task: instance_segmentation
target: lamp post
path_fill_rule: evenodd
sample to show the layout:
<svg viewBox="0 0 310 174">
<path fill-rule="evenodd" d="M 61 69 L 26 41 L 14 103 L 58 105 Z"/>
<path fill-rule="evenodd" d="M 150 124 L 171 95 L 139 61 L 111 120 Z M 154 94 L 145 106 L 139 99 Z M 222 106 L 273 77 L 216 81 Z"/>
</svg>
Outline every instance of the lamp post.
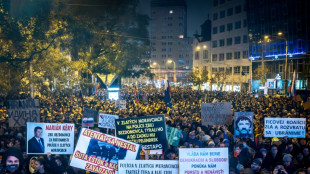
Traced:
<svg viewBox="0 0 310 174">
<path fill-rule="evenodd" d="M 173 63 L 174 65 L 174 83 L 176 83 L 176 76 L 175 63 L 174 61 L 170 59 L 170 60 L 167 61 L 167 63 Z"/>
<path fill-rule="evenodd" d="M 288 42 L 286 38 L 282 36 L 284 35 L 283 34 L 282 32 L 278 32 L 277 35 L 278 36 L 270 36 L 272 37 L 284 40 L 285 42 L 285 48 L 286 46 L 285 50 L 286 48 L 285 53 L 285 61 L 284 76 L 284 89 L 283 94 L 287 95 L 286 94 L 287 88 L 287 65 L 288 57 L 287 59 L 288 51 Z M 270 37 L 268 36 L 264 36 L 268 38 Z"/>
<path fill-rule="evenodd" d="M 159 64 L 155 62 L 152 63 L 152 65 L 156 66 L 157 64 L 159 68 L 158 75 L 158 79 L 160 79 L 160 72 L 161 68 Z"/>
</svg>

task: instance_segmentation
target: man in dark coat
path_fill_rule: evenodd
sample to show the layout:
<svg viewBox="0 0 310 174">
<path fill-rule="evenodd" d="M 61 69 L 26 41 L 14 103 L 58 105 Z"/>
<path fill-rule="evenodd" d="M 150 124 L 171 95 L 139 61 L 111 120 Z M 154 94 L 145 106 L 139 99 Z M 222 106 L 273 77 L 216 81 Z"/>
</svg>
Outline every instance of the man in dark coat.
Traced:
<svg viewBox="0 0 310 174">
<path fill-rule="evenodd" d="M 40 137 L 42 137 L 43 129 L 41 127 L 37 126 L 36 128 L 35 126 L 34 133 L 34 137 L 29 140 L 28 143 L 28 153 L 44 153 L 45 150 L 44 145 L 44 139 Z"/>
</svg>

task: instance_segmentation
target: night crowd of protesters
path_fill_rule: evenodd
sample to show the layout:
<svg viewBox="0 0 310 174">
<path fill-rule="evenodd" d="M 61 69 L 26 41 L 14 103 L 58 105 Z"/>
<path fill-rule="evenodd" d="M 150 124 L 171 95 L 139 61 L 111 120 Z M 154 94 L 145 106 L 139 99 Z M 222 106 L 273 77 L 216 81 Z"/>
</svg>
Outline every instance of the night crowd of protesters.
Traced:
<svg viewBox="0 0 310 174">
<path fill-rule="evenodd" d="M 167 149 L 163 149 L 163 154 L 150 155 L 146 154 L 141 154 L 141 159 L 156 160 L 169 160 L 178 159 L 178 148 L 206 148 L 229 147 L 229 167 L 230 173 L 244 173 L 248 174 L 255 173 L 291 174 L 295 173 L 299 174 L 310 173 L 310 155 L 309 151 L 310 145 L 310 134 L 308 134 L 308 126 L 306 132 L 306 138 L 297 139 L 295 138 L 264 138 L 264 117 L 293 118 L 306 118 L 310 117 L 310 110 L 303 110 L 302 101 L 295 102 L 287 97 L 277 96 L 278 97 L 264 96 L 256 97 L 249 94 L 233 92 L 216 92 L 192 90 L 191 88 L 178 88 L 172 89 L 172 109 L 166 107 L 164 99 L 164 93 L 163 89 L 145 88 L 138 89 L 135 93 L 132 88 L 123 88 L 120 98 L 126 100 L 127 109 L 123 110 L 117 109 L 114 101 L 107 100 L 105 96 L 85 97 L 83 103 L 76 95 L 56 97 L 40 97 L 40 104 L 41 122 L 48 123 L 75 123 L 75 144 L 81 128 L 81 120 L 83 116 L 83 110 L 85 107 L 109 114 L 118 115 L 122 118 L 146 116 L 150 115 L 165 114 L 166 122 L 168 126 L 174 127 L 182 130 L 180 142 L 178 147 L 171 146 Z M 27 155 L 26 150 L 26 127 L 9 127 L 8 123 L 7 100 L 0 101 L 0 119 L 1 123 L 0 132 L 0 153 L 2 156 L 2 173 L 36 173 L 40 174 L 47 173 L 86 173 L 86 171 L 74 168 L 69 166 L 70 155 L 52 155 L 50 152 L 45 155 Z M 201 103 L 211 103 L 214 102 L 232 102 L 232 112 L 254 112 L 254 138 L 250 139 L 234 139 L 233 136 L 234 129 L 233 124 L 229 125 L 213 126 L 201 126 Z M 6 170 L 6 166 L 17 163 L 18 168 L 14 170 Z M 105 133 L 105 129 L 99 128 L 95 126 L 93 129 Z M 114 135 L 113 131 L 109 133 Z"/>
</svg>

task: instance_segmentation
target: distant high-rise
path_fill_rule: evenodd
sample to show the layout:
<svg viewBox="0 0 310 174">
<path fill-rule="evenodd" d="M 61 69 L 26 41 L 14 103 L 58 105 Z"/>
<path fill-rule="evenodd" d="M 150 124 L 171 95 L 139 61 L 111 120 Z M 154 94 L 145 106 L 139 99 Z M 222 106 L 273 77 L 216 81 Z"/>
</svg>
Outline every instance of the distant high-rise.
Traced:
<svg viewBox="0 0 310 174">
<path fill-rule="evenodd" d="M 209 81 L 204 88 L 213 90 L 236 91 L 249 91 L 249 81 L 251 78 L 251 63 L 249 60 L 248 52 L 249 46 L 248 40 L 247 13 L 245 8 L 245 0 L 213 0 L 211 11 L 211 31 L 207 29 L 202 31 L 201 38 L 194 41 L 193 48 L 194 56 L 193 61 L 194 69 L 207 70 L 209 75 Z M 211 39 L 203 39 L 203 35 L 207 35 L 211 32 Z M 208 24 L 208 20 L 207 20 L 203 26 Z"/>
<path fill-rule="evenodd" d="M 155 79 L 163 79 L 167 75 L 169 80 L 173 81 L 174 71 L 174 63 L 175 67 L 177 80 L 178 81 L 187 75 L 185 74 L 190 71 L 192 67 L 192 38 L 187 38 L 187 8 L 186 4 L 184 0 L 151 0 L 151 19 L 150 23 L 151 47 L 151 64 L 153 69 L 156 69 L 155 74 L 158 77 Z"/>
<path fill-rule="evenodd" d="M 262 66 L 262 62 L 264 62 L 264 70 L 266 78 L 276 82 L 272 87 L 281 90 L 285 89 L 283 81 L 284 79 L 291 80 L 294 70 L 297 74 L 297 78 L 296 89 L 305 89 L 310 80 L 310 60 L 309 56 L 310 26 L 310 0 L 258 0 L 260 1 L 247 0 L 249 34 L 250 38 L 250 56 L 253 60 L 253 73 Z M 259 86 L 260 84 L 255 85 Z"/>
</svg>

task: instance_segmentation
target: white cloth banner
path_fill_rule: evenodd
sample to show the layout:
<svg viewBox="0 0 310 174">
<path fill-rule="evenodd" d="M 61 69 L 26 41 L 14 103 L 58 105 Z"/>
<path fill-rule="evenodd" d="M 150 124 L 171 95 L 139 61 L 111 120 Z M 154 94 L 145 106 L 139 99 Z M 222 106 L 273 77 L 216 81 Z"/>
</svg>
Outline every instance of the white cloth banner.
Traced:
<svg viewBox="0 0 310 174">
<path fill-rule="evenodd" d="M 122 174 L 132 173 L 143 174 L 143 173 L 148 174 L 174 174 L 178 174 L 178 161 L 176 160 L 120 160 L 118 165 L 119 167 L 119 173 Z"/>
<path fill-rule="evenodd" d="M 46 123 L 29 123 L 28 121 L 27 126 L 27 153 L 30 154 L 47 154 L 45 153 L 50 152 L 53 154 L 73 154 L 74 144 L 74 136 L 75 138 L 74 129 L 74 124 L 68 124 Z"/>
<path fill-rule="evenodd" d="M 179 173 L 182 174 L 202 174 L 200 173 L 207 174 L 215 173 L 218 174 L 228 174 L 229 172 L 229 165 L 228 148 L 182 148 L 180 149 L 179 150 Z"/>
<path fill-rule="evenodd" d="M 264 123 L 264 136 L 267 137 L 283 137 L 287 136 L 289 138 L 305 138 L 306 124 L 306 118 L 265 118 Z"/>
<path fill-rule="evenodd" d="M 115 129 L 115 119 L 117 119 L 120 117 L 117 115 L 113 115 L 101 113 L 99 113 L 98 123 L 98 127 L 110 129 Z"/>
</svg>

